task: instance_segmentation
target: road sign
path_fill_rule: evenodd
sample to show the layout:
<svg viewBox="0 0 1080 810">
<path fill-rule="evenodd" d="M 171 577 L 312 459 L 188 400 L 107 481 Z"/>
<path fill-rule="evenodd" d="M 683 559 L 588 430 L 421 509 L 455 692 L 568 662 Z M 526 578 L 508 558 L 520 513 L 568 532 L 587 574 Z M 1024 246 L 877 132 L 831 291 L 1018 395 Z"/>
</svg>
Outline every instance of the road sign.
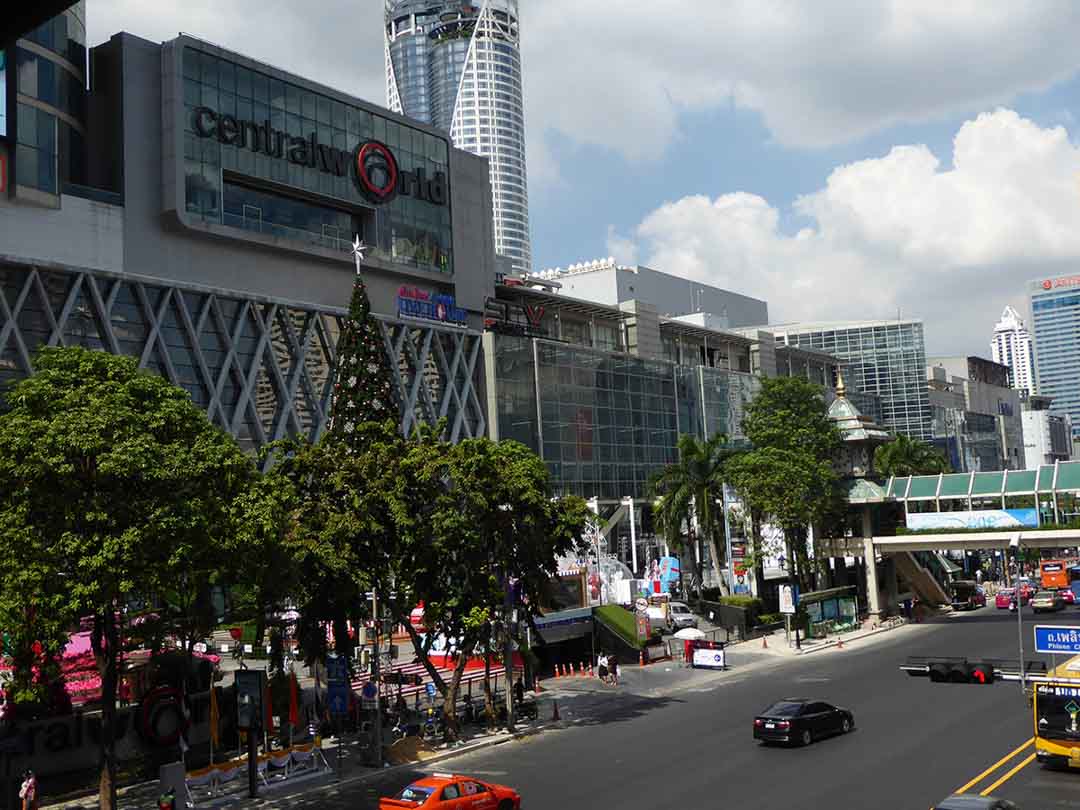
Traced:
<svg viewBox="0 0 1080 810">
<path fill-rule="evenodd" d="M 1036 625 L 1034 628 L 1035 644 L 1036 651 L 1040 653 L 1063 654 L 1080 654 L 1080 628 L 1073 626 Z"/>
<path fill-rule="evenodd" d="M 638 613 L 646 613 L 648 608 L 648 601 L 644 598 L 639 598 L 635 600 L 635 608 Z"/>
<path fill-rule="evenodd" d="M 336 656 L 326 658 L 328 689 L 328 704 L 330 712 L 337 715 L 343 715 L 348 713 L 349 697 L 349 689 L 347 665 L 344 658 Z"/>
<path fill-rule="evenodd" d="M 436 688 L 434 682 L 428 682 L 425 686 L 426 695 L 430 698 L 434 698 L 436 692 Z"/>
<path fill-rule="evenodd" d="M 798 586 L 794 585 L 780 585 L 779 596 L 780 613 L 792 615 L 796 613 L 798 602 Z"/>
</svg>

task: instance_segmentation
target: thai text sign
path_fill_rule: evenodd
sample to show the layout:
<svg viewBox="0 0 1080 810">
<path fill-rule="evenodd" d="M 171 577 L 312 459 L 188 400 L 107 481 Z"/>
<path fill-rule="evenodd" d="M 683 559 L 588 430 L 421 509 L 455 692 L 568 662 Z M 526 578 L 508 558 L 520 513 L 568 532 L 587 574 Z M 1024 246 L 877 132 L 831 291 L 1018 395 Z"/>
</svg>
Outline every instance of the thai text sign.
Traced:
<svg viewBox="0 0 1080 810">
<path fill-rule="evenodd" d="M 1063 654 L 1080 654 L 1080 627 L 1074 626 L 1057 626 L 1035 625 L 1034 630 L 1036 651 L 1040 653 Z"/>
<path fill-rule="evenodd" d="M 908 530 L 949 529 L 1001 529 L 1038 526 L 1038 515 L 1035 509 L 995 509 L 968 511 L 946 512 L 908 513 L 906 523 Z"/>
</svg>

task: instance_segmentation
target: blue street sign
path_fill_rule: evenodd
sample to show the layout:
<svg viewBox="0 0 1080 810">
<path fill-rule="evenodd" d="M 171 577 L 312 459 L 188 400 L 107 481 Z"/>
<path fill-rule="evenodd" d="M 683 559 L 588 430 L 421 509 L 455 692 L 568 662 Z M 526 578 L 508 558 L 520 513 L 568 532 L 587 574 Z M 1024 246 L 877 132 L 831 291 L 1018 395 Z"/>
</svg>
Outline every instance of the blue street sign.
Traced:
<svg viewBox="0 0 1080 810">
<path fill-rule="evenodd" d="M 348 713 L 349 697 L 349 688 L 347 666 L 346 660 L 341 657 L 328 657 L 326 661 L 328 685 L 328 693 L 327 697 L 329 709 L 332 714 L 343 715 Z"/>
<path fill-rule="evenodd" d="M 1036 625 L 1034 628 L 1036 652 L 1058 654 L 1080 654 L 1080 627 L 1074 626 L 1058 626 Z"/>
<path fill-rule="evenodd" d="M 434 698 L 436 692 L 436 688 L 433 682 L 428 682 L 425 687 L 428 698 Z"/>
</svg>

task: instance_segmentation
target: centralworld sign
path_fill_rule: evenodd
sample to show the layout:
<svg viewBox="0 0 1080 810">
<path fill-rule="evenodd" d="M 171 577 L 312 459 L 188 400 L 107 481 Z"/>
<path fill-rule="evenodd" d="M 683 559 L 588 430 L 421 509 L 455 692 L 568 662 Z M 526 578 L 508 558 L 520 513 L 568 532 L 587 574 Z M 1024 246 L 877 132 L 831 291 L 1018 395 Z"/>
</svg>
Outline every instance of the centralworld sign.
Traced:
<svg viewBox="0 0 1080 810">
<path fill-rule="evenodd" d="M 359 191 L 374 204 L 388 203 L 398 195 L 409 196 L 438 205 L 447 205 L 448 185 L 444 172 L 437 172 L 429 180 L 423 167 L 408 172 L 401 168 L 394 154 L 386 145 L 374 140 L 363 140 L 350 152 L 320 142 L 315 131 L 306 137 L 292 135 L 272 127 L 269 120 L 261 122 L 239 119 L 229 114 L 221 115 L 209 107 L 201 106 L 192 110 L 192 127 L 197 137 L 217 140 L 223 144 L 232 145 L 340 177 L 351 175 Z"/>
</svg>

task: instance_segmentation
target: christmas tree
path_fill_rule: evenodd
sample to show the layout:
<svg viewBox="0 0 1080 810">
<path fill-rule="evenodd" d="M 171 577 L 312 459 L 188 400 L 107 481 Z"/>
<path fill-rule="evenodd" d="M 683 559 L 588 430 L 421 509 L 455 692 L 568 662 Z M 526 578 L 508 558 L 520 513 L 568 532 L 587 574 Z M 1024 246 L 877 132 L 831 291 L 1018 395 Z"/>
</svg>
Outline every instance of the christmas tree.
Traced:
<svg viewBox="0 0 1080 810">
<path fill-rule="evenodd" d="M 366 422 L 379 422 L 398 417 L 393 376 L 378 323 L 372 314 L 370 304 L 360 272 L 360 265 L 363 259 L 364 245 L 357 239 L 353 245 L 357 271 L 348 315 L 344 322 L 338 344 L 333 403 L 331 409 L 330 434 L 348 446 L 352 443 L 357 427 Z"/>
</svg>

